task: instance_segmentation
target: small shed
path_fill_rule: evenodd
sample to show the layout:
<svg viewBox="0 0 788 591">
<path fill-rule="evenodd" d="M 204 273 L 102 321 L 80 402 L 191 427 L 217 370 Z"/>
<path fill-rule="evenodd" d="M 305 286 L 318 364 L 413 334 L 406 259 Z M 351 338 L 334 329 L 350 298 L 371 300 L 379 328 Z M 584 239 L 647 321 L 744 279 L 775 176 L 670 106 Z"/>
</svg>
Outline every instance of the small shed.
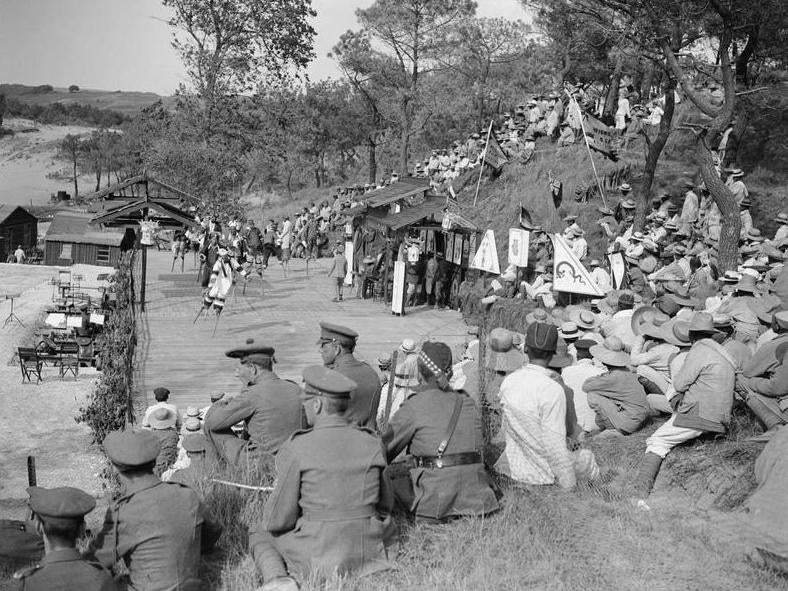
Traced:
<svg viewBox="0 0 788 591">
<path fill-rule="evenodd" d="M 5 204 L 0 204 L 0 261 L 5 261 L 9 254 L 15 251 L 17 247 L 21 245 L 26 254 L 31 255 L 37 243 L 37 218 L 27 211 L 24 207 Z"/>
<path fill-rule="evenodd" d="M 106 230 L 90 222 L 95 214 L 70 211 L 60 211 L 55 214 L 45 237 L 45 250 L 44 261 L 46 265 L 57 265 L 66 266 L 78 263 L 84 264 L 106 266 L 115 266 L 120 258 L 120 247 L 123 237 L 123 233 L 117 230 Z"/>
</svg>

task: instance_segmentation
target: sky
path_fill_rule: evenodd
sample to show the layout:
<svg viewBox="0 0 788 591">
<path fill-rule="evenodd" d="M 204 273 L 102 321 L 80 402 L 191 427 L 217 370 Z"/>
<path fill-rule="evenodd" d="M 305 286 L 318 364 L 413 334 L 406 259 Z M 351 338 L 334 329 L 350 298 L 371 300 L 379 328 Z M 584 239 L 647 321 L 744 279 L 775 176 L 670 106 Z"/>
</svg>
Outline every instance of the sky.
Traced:
<svg viewBox="0 0 788 591">
<path fill-rule="evenodd" d="M 147 91 L 165 95 L 172 94 L 179 83 L 187 81 L 178 57 L 170 45 L 171 31 L 166 22 L 170 15 L 169 9 L 162 6 L 160 0 L 0 0 L 0 83 L 47 84 L 63 88 L 75 83 L 82 88 L 106 90 Z M 336 66 L 327 56 L 345 30 L 358 28 L 354 10 L 372 5 L 373 0 L 313 0 L 313 6 L 318 14 L 313 23 L 317 35 L 315 41 L 316 58 L 307 70 L 312 80 L 340 76 Z M 524 19 L 525 15 L 519 0 L 478 0 L 478 16 Z"/>
</svg>

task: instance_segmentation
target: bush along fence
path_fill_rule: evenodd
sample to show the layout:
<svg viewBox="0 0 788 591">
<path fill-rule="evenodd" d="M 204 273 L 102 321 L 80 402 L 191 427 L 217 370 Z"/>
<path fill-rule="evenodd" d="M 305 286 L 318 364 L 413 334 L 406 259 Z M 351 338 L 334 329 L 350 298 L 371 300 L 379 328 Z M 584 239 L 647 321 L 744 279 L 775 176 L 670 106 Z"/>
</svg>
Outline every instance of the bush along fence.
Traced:
<svg viewBox="0 0 788 591">
<path fill-rule="evenodd" d="M 134 282 L 133 275 L 135 251 L 129 251 L 122 256 L 111 280 L 110 290 L 111 312 L 97 342 L 100 353 L 100 364 L 101 374 L 94 391 L 76 417 L 77 423 L 86 423 L 92 431 L 94 442 L 100 444 L 110 431 L 121 429 L 134 420 L 134 414 L 132 402 L 134 353 L 137 341 L 134 301 Z"/>
</svg>

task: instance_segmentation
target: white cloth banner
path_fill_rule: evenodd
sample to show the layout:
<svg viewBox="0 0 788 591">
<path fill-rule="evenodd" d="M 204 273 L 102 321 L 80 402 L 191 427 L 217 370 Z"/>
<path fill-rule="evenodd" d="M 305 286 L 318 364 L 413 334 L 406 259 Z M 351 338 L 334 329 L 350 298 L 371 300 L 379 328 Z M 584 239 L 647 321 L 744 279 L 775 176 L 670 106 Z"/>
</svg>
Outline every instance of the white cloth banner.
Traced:
<svg viewBox="0 0 788 591">
<path fill-rule="evenodd" d="M 486 230 L 478 249 L 475 254 L 470 267 L 499 275 L 500 269 L 494 234 L 493 230 Z"/>
<path fill-rule="evenodd" d="M 508 263 L 520 267 L 528 267 L 528 261 L 530 234 L 527 230 L 516 228 L 509 228 Z"/>
<path fill-rule="evenodd" d="M 66 327 L 66 315 L 61 313 L 49 313 L 44 323 L 55 328 Z"/>
<path fill-rule="evenodd" d="M 617 290 L 622 288 L 626 274 L 626 265 L 622 253 L 616 252 L 608 255 L 608 260 L 610 265 L 613 288 Z"/>
<path fill-rule="evenodd" d="M 78 315 L 69 315 L 67 318 L 67 327 L 76 328 L 82 327 L 82 317 Z"/>
<path fill-rule="evenodd" d="M 353 241 L 346 241 L 345 246 L 345 256 L 347 263 L 347 272 L 344 281 L 344 285 L 350 286 L 353 282 L 353 273 L 354 245 Z"/>
<path fill-rule="evenodd" d="M 90 316 L 90 323 L 103 326 L 105 322 L 105 315 L 103 314 L 95 313 L 91 313 Z"/>
<path fill-rule="evenodd" d="M 154 221 L 140 221 L 141 231 L 141 239 L 140 241 L 142 245 L 151 245 L 155 244 L 155 234 L 159 227 L 158 222 Z"/>
<path fill-rule="evenodd" d="M 557 291 L 589 295 L 601 297 L 605 295 L 592 278 L 587 270 L 579 260 L 563 237 L 559 234 L 552 234 L 554 249 L 554 272 L 553 289 Z"/>
<path fill-rule="evenodd" d="M 397 261 L 394 264 L 392 301 L 391 308 L 393 313 L 400 314 L 403 312 L 403 305 L 405 286 L 405 272 L 406 266 L 405 262 Z"/>
</svg>

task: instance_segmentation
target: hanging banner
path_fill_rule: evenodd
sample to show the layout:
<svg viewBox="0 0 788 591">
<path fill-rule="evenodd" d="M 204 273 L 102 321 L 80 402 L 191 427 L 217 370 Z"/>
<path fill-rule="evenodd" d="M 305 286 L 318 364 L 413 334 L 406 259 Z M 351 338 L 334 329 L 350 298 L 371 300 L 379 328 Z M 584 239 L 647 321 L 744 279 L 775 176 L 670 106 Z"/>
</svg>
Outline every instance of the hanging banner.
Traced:
<svg viewBox="0 0 788 591">
<path fill-rule="evenodd" d="M 610 266 L 613 288 L 617 290 L 623 289 L 626 276 L 626 266 L 622 252 L 616 252 L 608 255 L 607 256 Z"/>
<path fill-rule="evenodd" d="M 453 256 L 453 250 L 454 234 L 450 232 L 445 234 L 444 247 L 444 255 L 447 261 L 451 263 Z"/>
<path fill-rule="evenodd" d="M 486 230 L 484 235 L 471 263 L 469 267 L 496 274 L 500 274 L 500 269 L 497 250 L 493 230 Z"/>
<path fill-rule="evenodd" d="M 405 288 L 405 274 L 406 266 L 405 262 L 397 261 L 394 264 L 393 282 L 392 301 L 391 307 L 392 313 L 401 314 L 403 313 L 403 307 Z"/>
<path fill-rule="evenodd" d="M 159 226 L 158 222 L 152 221 L 140 221 L 141 233 L 141 239 L 140 244 L 148 246 L 155 244 L 155 234 Z"/>
<path fill-rule="evenodd" d="M 455 234 L 454 240 L 454 244 L 452 262 L 455 264 L 460 265 L 462 261 L 462 253 L 464 238 L 464 236 L 459 234 Z"/>
<path fill-rule="evenodd" d="M 508 257 L 508 263 L 520 267 L 528 267 L 528 261 L 530 234 L 528 231 L 518 228 L 509 228 Z"/>
<path fill-rule="evenodd" d="M 554 274 L 553 289 L 557 291 L 589 295 L 601 297 L 605 295 L 591 277 L 588 271 L 579 260 L 563 237 L 559 234 L 552 234 L 554 250 Z"/>
<path fill-rule="evenodd" d="M 345 241 L 345 257 L 347 261 L 347 272 L 344 281 L 344 285 L 351 286 L 353 281 L 353 272 L 352 274 L 353 265 L 354 245 L 353 241 Z"/>
</svg>

